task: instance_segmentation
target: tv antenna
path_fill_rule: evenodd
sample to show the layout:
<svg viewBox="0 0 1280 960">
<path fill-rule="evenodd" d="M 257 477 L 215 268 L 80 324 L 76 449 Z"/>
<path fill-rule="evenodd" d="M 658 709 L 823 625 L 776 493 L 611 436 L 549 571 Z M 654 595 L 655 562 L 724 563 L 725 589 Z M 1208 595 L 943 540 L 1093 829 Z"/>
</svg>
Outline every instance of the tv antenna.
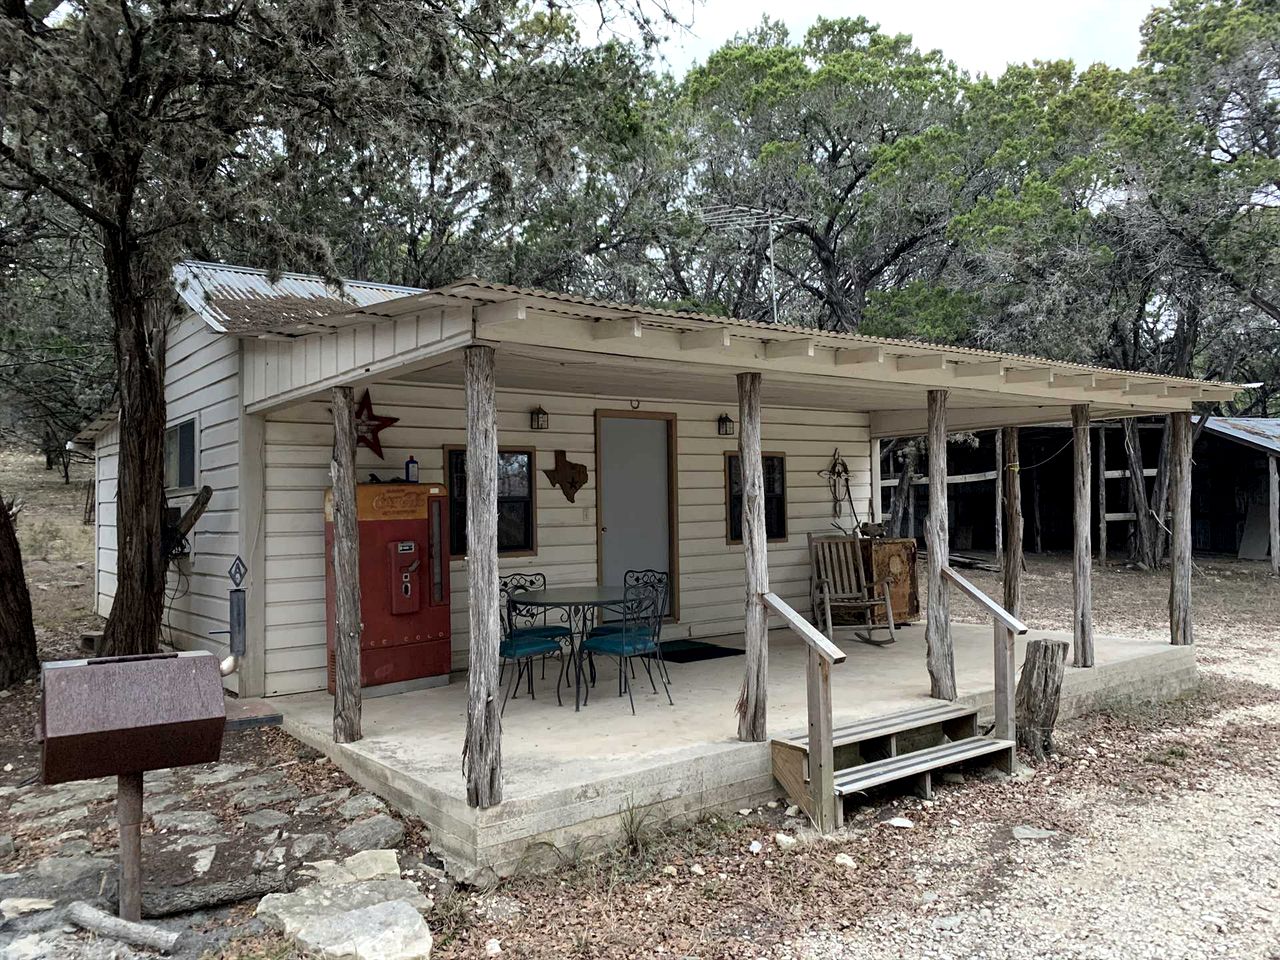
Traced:
<svg viewBox="0 0 1280 960">
<path fill-rule="evenodd" d="M 803 218 L 772 210 L 737 204 L 712 204 L 697 209 L 696 214 L 702 222 L 713 228 L 737 228 L 745 231 L 765 227 L 768 231 L 768 255 L 772 321 L 777 324 L 777 307 L 778 301 L 774 257 L 774 241 L 777 228 L 788 224 L 806 222 Z"/>
</svg>

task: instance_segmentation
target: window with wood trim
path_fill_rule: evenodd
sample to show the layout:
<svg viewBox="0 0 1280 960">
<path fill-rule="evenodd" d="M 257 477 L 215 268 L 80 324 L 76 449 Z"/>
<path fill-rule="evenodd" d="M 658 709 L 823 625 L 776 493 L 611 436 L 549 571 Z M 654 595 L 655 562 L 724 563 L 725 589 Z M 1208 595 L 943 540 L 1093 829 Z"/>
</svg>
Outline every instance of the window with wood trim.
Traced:
<svg viewBox="0 0 1280 960">
<path fill-rule="evenodd" d="M 170 491 L 191 489 L 196 486 L 197 468 L 197 426 L 195 418 L 190 418 L 167 428 L 165 433 L 164 454 L 164 480 L 165 488 Z"/>
<path fill-rule="evenodd" d="M 764 481 L 764 500 L 766 536 L 769 541 L 779 541 L 787 539 L 787 505 L 785 455 L 777 453 L 763 453 L 762 457 Z M 727 541 L 734 544 L 742 542 L 742 513 L 743 505 L 740 457 L 738 453 L 727 453 L 725 457 L 727 516 Z"/>
<path fill-rule="evenodd" d="M 515 449 L 501 448 L 498 460 L 498 554 L 532 553 L 536 551 L 536 511 L 534 473 L 535 455 L 533 449 Z M 450 552 L 453 557 L 465 557 L 467 550 L 466 527 L 466 449 L 458 447 L 446 448 L 446 475 L 450 508 Z"/>
</svg>

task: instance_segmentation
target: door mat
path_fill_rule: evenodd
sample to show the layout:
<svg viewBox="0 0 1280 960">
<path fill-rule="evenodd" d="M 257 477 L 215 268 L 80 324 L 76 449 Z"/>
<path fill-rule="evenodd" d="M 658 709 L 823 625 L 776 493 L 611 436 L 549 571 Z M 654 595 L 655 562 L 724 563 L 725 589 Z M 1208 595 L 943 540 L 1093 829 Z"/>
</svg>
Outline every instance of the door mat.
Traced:
<svg viewBox="0 0 1280 960">
<path fill-rule="evenodd" d="M 745 650 L 726 647 L 700 641 L 687 639 L 667 641 L 661 644 L 663 660 L 672 663 L 688 663 L 734 656 L 745 655 Z"/>
</svg>

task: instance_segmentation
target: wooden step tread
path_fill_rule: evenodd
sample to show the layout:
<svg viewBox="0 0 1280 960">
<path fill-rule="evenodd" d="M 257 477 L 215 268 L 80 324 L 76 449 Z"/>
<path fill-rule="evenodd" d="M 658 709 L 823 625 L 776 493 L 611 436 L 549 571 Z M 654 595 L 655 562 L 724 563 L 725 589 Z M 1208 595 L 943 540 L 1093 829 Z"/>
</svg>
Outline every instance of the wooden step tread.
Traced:
<svg viewBox="0 0 1280 960">
<path fill-rule="evenodd" d="M 972 737 L 837 771 L 834 776 L 836 794 L 842 796 L 960 762 L 1011 749 L 1014 745 L 1013 741 L 984 737 Z"/>
<path fill-rule="evenodd" d="M 974 707 L 948 703 L 919 707 L 897 713 L 867 718 L 842 725 L 833 729 L 833 747 L 839 747 L 931 725 L 975 715 L 977 711 Z M 809 737 L 805 736 L 791 738 L 785 738 L 781 741 L 807 750 Z"/>
</svg>

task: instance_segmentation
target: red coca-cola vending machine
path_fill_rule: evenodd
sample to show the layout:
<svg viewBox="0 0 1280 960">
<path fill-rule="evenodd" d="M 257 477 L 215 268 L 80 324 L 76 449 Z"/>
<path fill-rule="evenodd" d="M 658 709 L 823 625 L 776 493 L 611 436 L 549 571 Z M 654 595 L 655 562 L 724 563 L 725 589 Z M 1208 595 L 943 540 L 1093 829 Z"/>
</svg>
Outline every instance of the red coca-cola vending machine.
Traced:
<svg viewBox="0 0 1280 960">
<path fill-rule="evenodd" d="M 447 495 L 440 484 L 370 483 L 357 485 L 361 611 L 364 628 L 361 643 L 361 684 L 374 693 L 447 683 L 451 664 Z M 332 490 L 325 495 L 326 593 L 329 692 L 335 689 L 334 647 L 336 620 L 333 557 Z M 396 685 L 381 692 L 375 688 Z"/>
</svg>

